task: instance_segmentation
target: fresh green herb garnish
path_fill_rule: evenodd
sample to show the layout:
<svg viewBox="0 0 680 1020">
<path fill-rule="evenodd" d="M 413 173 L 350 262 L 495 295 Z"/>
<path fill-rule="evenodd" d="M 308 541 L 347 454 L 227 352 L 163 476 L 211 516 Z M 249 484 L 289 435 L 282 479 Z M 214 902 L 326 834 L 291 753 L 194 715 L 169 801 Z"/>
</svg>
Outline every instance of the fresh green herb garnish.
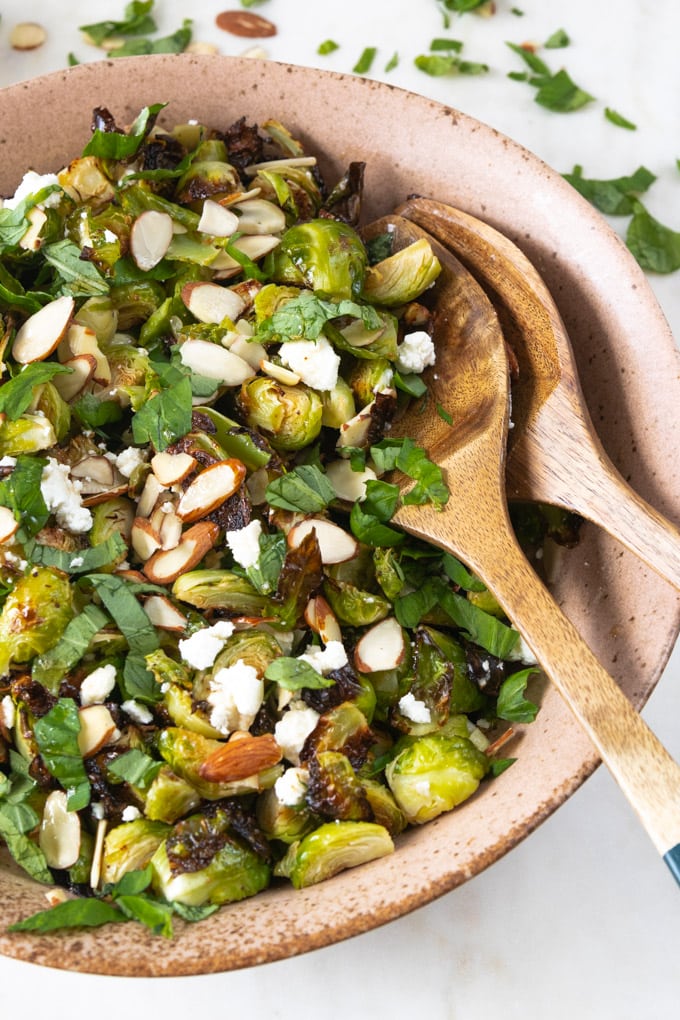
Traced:
<svg viewBox="0 0 680 1020">
<path fill-rule="evenodd" d="M 107 39 L 118 36 L 133 35 L 138 35 L 155 32 L 157 26 L 151 14 L 154 4 L 154 0 L 133 0 L 125 6 L 123 19 L 117 21 L 111 20 L 80 26 L 80 30 L 85 33 L 95 45 L 99 46 Z"/>
<path fill-rule="evenodd" d="M 399 62 L 399 55 L 396 50 L 386 64 L 384 70 L 386 74 L 393 70 L 398 66 Z"/>
<path fill-rule="evenodd" d="M 604 112 L 606 119 L 616 126 L 633 131 L 637 129 L 637 125 L 632 122 L 616 111 L 609 107 L 606 107 Z"/>
<path fill-rule="evenodd" d="M 332 39 L 328 39 L 321 43 L 320 43 L 317 49 L 317 53 L 320 55 L 327 55 L 333 52 L 339 48 L 339 44 Z"/>
<path fill-rule="evenodd" d="M 161 763 L 152 758 L 136 747 L 119 756 L 109 767 L 109 771 L 118 778 L 130 784 L 143 790 L 147 789 L 162 767 Z"/>
<path fill-rule="evenodd" d="M 58 780 L 68 794 L 68 810 L 76 811 L 87 806 L 90 798 L 90 784 L 84 767 L 82 754 L 77 740 L 81 727 L 77 706 L 72 698 L 61 698 L 45 715 L 35 721 L 33 731 L 42 759 L 47 769 L 54 778 Z"/>
<path fill-rule="evenodd" d="M 297 467 L 269 483 L 266 492 L 267 501 L 273 506 L 294 512 L 315 513 L 324 510 L 335 498 L 335 491 L 324 472 L 311 463 Z"/>
<path fill-rule="evenodd" d="M 314 690 L 322 689 L 332 686 L 335 681 L 321 674 L 305 661 L 300 659 L 281 656 L 273 661 L 266 669 L 264 674 L 266 679 L 276 683 L 285 690 L 296 691 L 304 688 Z"/>
<path fill-rule="evenodd" d="M 353 68 L 353 72 L 357 74 L 366 74 L 370 71 L 377 53 L 377 49 L 374 47 L 366 47 L 362 52 L 362 54 Z"/>
<path fill-rule="evenodd" d="M 564 48 L 570 45 L 571 40 L 564 29 L 559 29 L 552 33 L 544 44 L 545 48 L 552 49 Z"/>
<path fill-rule="evenodd" d="M 537 103 L 555 112 L 570 112 L 580 109 L 595 98 L 574 83 L 567 71 L 562 68 L 554 74 L 545 62 L 533 51 L 520 45 L 508 42 L 507 46 L 520 57 L 533 73 L 531 77 L 513 76 L 528 81 L 536 90 L 534 98 Z"/>
<path fill-rule="evenodd" d="M 71 369 L 58 363 L 38 362 L 25 366 L 15 377 L 4 383 L 0 390 L 0 409 L 10 420 L 15 421 L 27 410 L 33 401 L 35 388 L 49 381 L 57 375 L 62 374 L 70 374 Z"/>
<path fill-rule="evenodd" d="M 538 706 L 524 697 L 525 692 L 529 678 L 537 673 L 534 667 L 515 672 L 503 682 L 498 698 L 496 710 L 498 717 L 511 722 L 528 723 L 533 721 L 538 711 Z"/>
<path fill-rule="evenodd" d="M 0 504 L 11 509 L 20 525 L 17 535 L 20 541 L 26 541 L 37 533 L 45 524 L 50 516 L 40 488 L 42 473 L 47 461 L 34 456 L 22 455 L 16 458 L 16 464 L 11 474 L 0 482 Z"/>
<path fill-rule="evenodd" d="M 633 174 L 611 179 L 592 179 L 583 177 L 582 166 L 576 165 L 570 174 L 564 174 L 565 178 L 581 195 L 602 212 L 609 215 L 631 215 L 633 211 L 635 196 L 646 192 L 656 179 L 655 175 L 642 165 Z"/>
</svg>

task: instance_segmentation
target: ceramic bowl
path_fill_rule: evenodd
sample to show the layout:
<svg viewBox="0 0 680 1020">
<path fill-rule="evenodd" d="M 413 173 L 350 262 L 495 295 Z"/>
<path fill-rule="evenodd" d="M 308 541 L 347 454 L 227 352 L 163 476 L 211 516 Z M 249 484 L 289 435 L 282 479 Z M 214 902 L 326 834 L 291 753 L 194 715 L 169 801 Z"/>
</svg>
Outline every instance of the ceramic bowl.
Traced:
<svg viewBox="0 0 680 1020">
<path fill-rule="evenodd" d="M 16 85 L 0 92 L 0 194 L 11 194 L 26 168 L 54 172 L 80 152 L 89 135 L 92 108 L 107 105 L 119 123 L 130 122 L 144 104 L 168 102 L 160 121 L 168 126 L 192 117 L 222 129 L 242 115 L 257 123 L 274 116 L 321 154 L 330 180 L 356 158 L 367 161 L 366 219 L 389 211 L 413 192 L 434 196 L 489 221 L 522 247 L 548 282 L 571 336 L 591 413 L 605 448 L 626 478 L 660 510 L 676 520 L 680 506 L 680 430 L 672 427 L 680 401 L 678 358 L 670 332 L 641 271 L 603 219 L 556 174 L 535 156 L 488 127 L 450 108 L 371 80 L 262 61 L 182 55 L 95 62 Z M 119 975 L 173 975 L 218 972 L 280 959 L 334 943 L 399 917 L 467 881 L 511 849 L 572 794 L 597 765 L 597 757 L 554 689 L 543 692 L 540 714 L 513 749 L 519 761 L 501 777 L 455 811 L 399 838 L 395 854 L 301 891 L 281 887 L 223 909 L 198 925 L 178 925 L 174 940 L 161 946 L 137 924 L 43 936 L 8 935 L 5 924 L 44 907 L 43 889 L 7 867 L 0 871 L 1 952 L 52 967 Z M 566 554 L 554 595 L 637 708 L 643 705 L 661 674 L 677 636 L 680 618 L 677 593 L 604 534 L 586 525 L 580 546 Z"/>
</svg>

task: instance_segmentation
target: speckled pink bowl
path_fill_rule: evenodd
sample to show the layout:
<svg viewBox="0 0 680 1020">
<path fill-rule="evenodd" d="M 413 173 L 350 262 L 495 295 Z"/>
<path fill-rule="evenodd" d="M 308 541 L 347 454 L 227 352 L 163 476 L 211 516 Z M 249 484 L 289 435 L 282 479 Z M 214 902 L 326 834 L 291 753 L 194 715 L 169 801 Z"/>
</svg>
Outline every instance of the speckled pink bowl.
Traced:
<svg viewBox="0 0 680 1020">
<path fill-rule="evenodd" d="M 0 91 L 0 194 L 12 193 L 25 169 L 55 170 L 79 153 L 88 137 L 92 107 L 107 105 L 121 124 L 132 119 L 145 103 L 169 101 L 161 120 L 168 125 L 193 117 L 222 128 L 242 115 L 255 122 L 274 116 L 323 153 L 328 166 L 338 172 L 353 158 L 367 161 L 368 217 L 391 210 L 411 192 L 429 193 L 489 221 L 519 243 L 543 274 L 554 295 L 572 338 L 591 412 L 605 447 L 626 478 L 660 510 L 677 521 L 680 510 L 680 429 L 673 427 L 680 401 L 679 361 L 670 332 L 641 271 L 603 220 L 559 176 L 531 154 L 493 130 L 452 109 L 377 82 L 267 62 L 216 57 L 160 56 L 87 64 Z M 598 759 L 555 692 L 547 688 L 538 719 L 520 738 L 515 766 L 456 811 L 400 838 L 396 854 L 301 892 L 285 887 L 223 909 L 199 925 L 178 925 L 175 939 L 162 946 L 136 924 L 40 937 L 5 934 L 4 925 L 44 906 L 43 890 L 8 867 L 0 871 L 0 952 L 56 968 L 122 975 L 172 975 L 217 972 L 284 958 L 339 941 L 394 919 L 466 881 L 513 847 L 564 801 L 594 769 Z M 679 595 L 606 536 L 587 526 L 582 544 L 568 555 L 554 595 L 637 707 L 643 705 L 663 670 L 680 626 Z"/>
</svg>

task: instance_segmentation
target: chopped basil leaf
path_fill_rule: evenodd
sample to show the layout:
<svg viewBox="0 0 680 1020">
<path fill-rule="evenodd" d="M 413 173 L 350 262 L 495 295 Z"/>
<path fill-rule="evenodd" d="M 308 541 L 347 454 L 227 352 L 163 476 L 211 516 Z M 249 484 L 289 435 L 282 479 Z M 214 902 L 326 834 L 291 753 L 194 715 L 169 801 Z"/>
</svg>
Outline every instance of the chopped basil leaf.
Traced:
<svg viewBox="0 0 680 1020">
<path fill-rule="evenodd" d="M 166 53 L 182 53 L 187 47 L 192 39 L 191 19 L 185 19 L 181 28 L 170 35 L 159 39 L 137 38 L 128 39 L 124 44 L 107 51 L 107 55 L 111 57 L 119 57 Z"/>
<path fill-rule="evenodd" d="M 551 74 L 550 68 L 533 50 L 521 45 L 510 42 L 507 42 L 507 46 L 521 58 L 534 74 L 541 76 L 549 77 Z"/>
<path fill-rule="evenodd" d="M 284 689 L 294 691 L 305 688 L 315 690 L 327 688 L 333 685 L 335 681 L 317 672 L 310 664 L 303 660 L 285 656 L 281 656 L 268 665 L 264 673 L 265 679 L 276 683 Z"/>
<path fill-rule="evenodd" d="M 531 667 L 513 674 L 505 680 L 501 686 L 497 701 L 496 713 L 498 717 L 512 722 L 529 723 L 533 721 L 538 711 L 538 706 L 532 702 L 524 698 L 524 694 L 529 678 L 538 672 L 535 667 Z"/>
<path fill-rule="evenodd" d="M 107 625 L 109 618 L 100 608 L 93 604 L 89 604 L 75 618 L 70 621 L 58 642 L 52 648 L 38 656 L 34 661 L 32 669 L 32 678 L 55 693 L 63 676 L 80 661 L 87 651 L 95 635 Z"/>
<path fill-rule="evenodd" d="M 137 445 L 151 443 L 156 451 L 162 451 L 173 442 L 182 437 L 191 429 L 192 403 L 191 383 L 189 376 L 174 365 L 154 362 L 153 366 L 159 378 L 161 389 L 146 401 L 133 417 L 132 422 L 133 439 Z"/>
<path fill-rule="evenodd" d="M 391 547 L 402 544 L 405 539 L 405 535 L 381 522 L 377 517 L 364 511 L 359 503 L 355 503 L 352 507 L 350 514 L 350 526 L 353 534 L 360 541 L 369 546 L 376 547 Z"/>
<path fill-rule="evenodd" d="M 68 809 L 76 811 L 88 805 L 90 797 L 90 784 L 84 767 L 82 755 L 78 743 L 78 737 L 81 727 L 77 706 L 72 698 L 61 698 L 45 715 L 35 721 L 34 734 L 42 758 L 46 767 L 52 776 L 59 781 L 68 794 Z"/>
<path fill-rule="evenodd" d="M 339 44 L 332 39 L 328 39 L 318 45 L 317 52 L 320 55 L 325 55 L 329 54 L 333 52 L 339 48 Z"/>
<path fill-rule="evenodd" d="M 633 200 L 633 215 L 626 234 L 626 244 L 641 267 L 645 270 L 662 274 L 667 274 L 680 269 L 680 234 L 656 220 L 641 203 Z"/>
<path fill-rule="evenodd" d="M 168 104 L 158 103 L 143 108 L 131 126 L 129 132 L 95 130 L 83 152 L 84 156 L 91 155 L 107 159 L 124 159 L 133 157 L 136 153 L 147 135 L 154 125 L 159 112 Z"/>
<path fill-rule="evenodd" d="M 566 70 L 562 69 L 555 74 L 540 82 L 535 98 L 537 103 L 555 112 L 570 112 L 580 109 L 595 98 L 575 84 Z"/>
<path fill-rule="evenodd" d="M 61 364 L 50 362 L 35 362 L 27 365 L 11 379 L 4 383 L 0 389 L 0 412 L 4 412 L 10 420 L 15 421 L 27 410 L 33 400 L 34 388 L 49 381 L 58 374 L 71 373 L 71 369 Z"/>
<path fill-rule="evenodd" d="M 155 628 L 137 599 L 131 586 L 122 578 L 107 574 L 91 574 L 85 579 L 94 586 L 96 591 L 121 632 L 127 640 L 130 652 L 126 659 L 123 672 L 123 685 L 125 697 L 151 704 L 158 702 L 163 696 L 151 672 L 147 669 L 144 656 L 156 650 L 159 646 L 159 639 Z"/>
<path fill-rule="evenodd" d="M 41 202 L 57 189 L 57 185 L 52 184 L 23 199 L 13 209 L 0 207 L 0 253 L 9 248 L 14 248 L 22 238 L 29 226 L 27 215 L 31 208 Z"/>
<path fill-rule="evenodd" d="M 125 921 L 125 915 L 112 904 L 94 897 L 84 897 L 65 901 L 45 910 L 36 913 L 8 927 L 8 932 L 49 932 L 67 928 L 80 927 L 96 927 L 112 922 Z"/>
<path fill-rule="evenodd" d="M 386 74 L 391 71 L 397 67 L 399 62 L 399 55 L 397 51 L 395 51 L 392 56 L 386 64 L 384 70 Z"/>
<path fill-rule="evenodd" d="M 147 34 L 155 32 L 157 27 L 153 18 L 150 14 L 154 5 L 154 0 L 133 0 L 125 6 L 124 19 L 119 21 L 109 20 L 91 24 L 79 26 L 80 31 L 84 32 L 94 44 L 98 46 L 108 38 L 123 35 Z"/>
<path fill-rule="evenodd" d="M 114 533 L 99 545 L 74 552 L 70 552 L 47 545 L 42 545 L 34 540 L 29 541 L 25 546 L 25 553 L 30 562 L 40 565 L 55 567 L 65 573 L 73 575 L 90 573 L 99 570 L 127 552 L 127 545 L 121 534 Z"/>
<path fill-rule="evenodd" d="M 637 125 L 632 122 L 616 111 L 611 108 L 607 107 L 605 109 L 605 118 L 615 125 L 631 131 L 637 130 Z"/>
<path fill-rule="evenodd" d="M 365 488 L 365 497 L 363 501 L 363 511 L 377 518 L 380 522 L 384 523 L 390 520 L 394 514 L 399 503 L 400 491 L 397 485 L 380 480 L 367 480 Z"/>
<path fill-rule="evenodd" d="M 436 506 L 441 507 L 448 501 L 449 495 L 440 467 L 430 460 L 423 449 L 415 444 L 409 437 L 401 439 L 387 439 L 371 447 L 371 455 L 377 466 L 379 473 L 397 469 L 407 475 L 416 482 L 415 486 L 404 495 L 403 502 L 408 505 L 431 502 Z"/>
<path fill-rule="evenodd" d="M 552 33 L 544 44 L 547 49 L 553 49 L 564 48 L 570 45 L 571 40 L 564 29 L 559 29 Z"/>
<path fill-rule="evenodd" d="M 91 393 L 85 393 L 71 404 L 72 411 L 84 427 L 88 429 L 99 429 L 105 425 L 114 423 L 122 419 L 122 410 L 120 404 L 111 400 L 103 400 Z"/>
<path fill-rule="evenodd" d="M 476 75 L 485 73 L 489 71 L 489 66 L 484 63 L 467 61 L 455 56 L 449 55 L 445 56 L 436 54 L 422 54 L 414 57 L 414 63 L 417 68 L 427 74 L 434 77 L 457 74 Z"/>
<path fill-rule="evenodd" d="M 108 294 L 109 286 L 93 263 L 81 258 L 81 249 L 74 243 L 67 239 L 43 246 L 41 251 L 45 259 L 55 270 L 60 283 L 58 293 L 62 295 L 67 294 L 76 297 L 87 297 Z"/>
<path fill-rule="evenodd" d="M 16 863 L 34 879 L 43 884 L 53 884 L 54 880 L 46 862 L 43 852 L 39 847 L 26 833 L 37 824 L 37 818 L 33 812 L 35 821 L 29 828 L 25 828 L 21 813 L 17 814 L 8 804 L 0 804 L 0 836 L 6 844 L 9 852 Z"/>
<path fill-rule="evenodd" d="M 259 326 L 256 335 L 258 341 L 264 343 L 268 341 L 301 338 L 315 341 L 320 336 L 326 323 L 335 318 L 346 316 L 362 319 L 367 329 L 378 329 L 382 321 L 377 311 L 371 305 L 361 305 L 347 298 L 336 302 L 322 299 L 310 291 L 304 289 L 299 295 L 287 301 Z"/>
<path fill-rule="evenodd" d="M 442 559 L 442 565 L 445 572 L 450 579 L 457 585 L 467 591 L 481 592 L 486 590 L 486 585 L 471 573 L 467 569 L 462 563 L 449 553 L 445 553 Z"/>
<path fill-rule="evenodd" d="M 519 639 L 519 633 L 514 629 L 473 604 L 464 597 L 446 588 L 441 593 L 440 604 L 457 625 L 467 633 L 471 640 L 498 658 L 506 659 L 514 649 Z"/>
<path fill-rule="evenodd" d="M 365 74 L 369 72 L 375 58 L 377 51 L 376 47 L 366 47 L 363 51 L 359 59 L 353 68 L 353 72 L 357 74 Z"/>
<path fill-rule="evenodd" d="M 460 53 L 464 45 L 462 41 L 456 39 L 440 38 L 434 38 L 430 44 L 430 52 L 443 51 L 452 51 Z"/>
<path fill-rule="evenodd" d="M 162 766 L 161 762 L 156 761 L 139 749 L 134 748 L 121 755 L 108 765 L 108 771 L 126 782 L 143 790 L 148 788 Z"/>
<path fill-rule="evenodd" d="M 402 374 L 394 372 L 394 383 L 396 388 L 417 399 L 425 395 L 428 391 L 427 386 L 420 375 L 414 373 Z"/>
<path fill-rule="evenodd" d="M 134 895 L 121 895 L 116 897 L 116 904 L 128 919 L 137 921 L 150 929 L 153 934 L 169 938 L 173 935 L 172 919 L 173 910 L 172 905 L 156 900 L 142 896 Z"/>
<path fill-rule="evenodd" d="M 39 531 L 49 519 L 49 511 L 45 503 L 40 487 L 42 473 L 47 461 L 34 456 L 22 455 L 17 458 L 11 474 L 0 482 L 0 504 L 12 510 L 20 525 L 16 536 L 20 542 L 25 542 Z"/>
<path fill-rule="evenodd" d="M 490 775 L 494 778 L 499 776 L 516 762 L 517 758 L 505 758 L 501 759 L 492 759 L 490 766 Z"/>
<path fill-rule="evenodd" d="M 277 590 L 278 581 L 287 551 L 287 543 L 284 535 L 280 533 L 268 534 L 262 533 L 259 539 L 260 554 L 256 564 L 247 568 L 245 572 L 252 585 L 262 594 L 267 595 Z"/>
<path fill-rule="evenodd" d="M 450 426 L 453 424 L 453 418 L 451 414 L 438 402 L 437 402 L 436 406 L 437 414 L 444 422 Z"/>
<path fill-rule="evenodd" d="M 188 905 L 174 900 L 171 905 L 174 913 L 187 922 L 194 923 L 203 920 L 219 909 L 219 905 L 215 904 L 206 904 L 198 906 Z"/>
<path fill-rule="evenodd" d="M 125 699 L 129 699 L 152 705 L 162 700 L 162 693 L 153 675 L 147 667 L 145 657 L 139 653 L 131 653 L 126 658 L 123 670 L 123 679 L 121 684 Z"/>
<path fill-rule="evenodd" d="M 335 491 L 327 477 L 315 464 L 302 464 L 269 483 L 266 490 L 266 499 L 269 504 L 278 508 L 295 512 L 312 513 L 325 509 L 335 498 Z"/>
<path fill-rule="evenodd" d="M 632 175 L 606 180 L 583 178 L 582 166 L 576 165 L 571 174 L 563 174 L 564 178 L 584 197 L 603 213 L 610 215 L 629 215 L 633 213 L 634 196 L 645 192 L 657 178 L 642 165 Z"/>
</svg>

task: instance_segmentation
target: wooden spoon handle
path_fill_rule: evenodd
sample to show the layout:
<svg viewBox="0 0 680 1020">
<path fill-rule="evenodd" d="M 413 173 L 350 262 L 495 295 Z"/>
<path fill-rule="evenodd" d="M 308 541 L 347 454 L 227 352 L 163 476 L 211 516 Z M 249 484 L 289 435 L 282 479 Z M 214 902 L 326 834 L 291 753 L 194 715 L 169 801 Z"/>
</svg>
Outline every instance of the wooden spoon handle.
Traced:
<svg viewBox="0 0 680 1020">
<path fill-rule="evenodd" d="M 636 812 L 658 851 L 664 856 L 680 885 L 680 768 L 650 729 L 553 600 L 511 537 L 502 548 L 488 549 L 475 569 L 503 606 L 512 607 L 511 618 L 551 680 L 559 690 Z"/>
</svg>

